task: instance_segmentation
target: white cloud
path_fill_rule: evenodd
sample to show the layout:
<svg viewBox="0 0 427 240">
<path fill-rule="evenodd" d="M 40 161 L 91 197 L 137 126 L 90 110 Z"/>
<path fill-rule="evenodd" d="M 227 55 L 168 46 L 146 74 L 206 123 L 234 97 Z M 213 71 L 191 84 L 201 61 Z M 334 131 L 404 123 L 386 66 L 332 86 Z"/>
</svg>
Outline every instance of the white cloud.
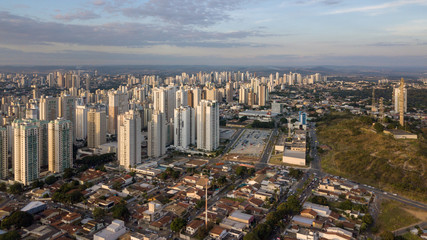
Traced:
<svg viewBox="0 0 427 240">
<path fill-rule="evenodd" d="M 427 0 L 397 0 L 399 1 L 394 1 L 381 4 L 367 6 L 357 7 L 347 8 L 335 10 L 327 13 L 325 14 L 339 14 L 350 13 L 359 12 L 368 13 L 372 13 L 376 11 L 400 7 L 408 5 L 427 5 Z"/>
</svg>

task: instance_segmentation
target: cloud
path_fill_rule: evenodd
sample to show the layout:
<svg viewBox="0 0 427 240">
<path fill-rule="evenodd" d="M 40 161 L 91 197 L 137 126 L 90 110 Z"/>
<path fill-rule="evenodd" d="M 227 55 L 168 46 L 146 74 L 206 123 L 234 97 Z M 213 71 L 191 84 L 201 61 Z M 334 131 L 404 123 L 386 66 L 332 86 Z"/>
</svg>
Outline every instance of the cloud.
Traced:
<svg viewBox="0 0 427 240">
<path fill-rule="evenodd" d="M 167 23 L 172 24 L 185 25 L 206 26 L 213 25 L 219 22 L 225 21 L 230 19 L 229 11 L 236 9 L 241 6 L 244 0 L 202 0 L 204 1 L 196 0 L 149 0 L 149 1 L 137 7 L 129 7 L 122 9 L 122 13 L 126 16 L 134 18 L 145 18 L 150 17 L 161 20 Z"/>
<path fill-rule="evenodd" d="M 102 6 L 106 4 L 107 3 L 103 0 L 96 0 L 92 1 L 92 4 L 96 6 Z"/>
<path fill-rule="evenodd" d="M 207 31 L 186 27 L 177 28 L 171 25 L 161 26 L 153 24 L 135 23 L 111 23 L 96 25 L 88 25 L 68 24 L 53 22 L 48 22 L 38 21 L 30 18 L 13 15 L 6 12 L 0 12 L 0 36 L 9 36 L 6 38 L 0 38 L 0 43 L 7 44 L 35 45 L 40 44 L 59 43 L 83 45 L 140 47 L 158 45 L 168 45 L 186 47 L 190 46 L 220 48 L 248 46 L 258 46 L 260 45 L 244 41 L 245 39 L 252 36 L 267 36 L 259 31 L 261 30 L 220 32 L 214 31 Z"/>
<path fill-rule="evenodd" d="M 64 14 L 58 14 L 53 17 L 56 19 L 65 21 L 80 20 L 87 20 L 99 18 L 101 16 L 91 11 L 85 10 L 83 11 L 78 11 L 70 13 Z"/>
<path fill-rule="evenodd" d="M 381 4 L 365 6 L 361 7 L 356 7 L 341 9 L 336 10 L 326 13 L 329 14 L 338 14 L 351 13 L 358 12 L 367 13 L 371 13 L 375 11 L 388 9 L 400 7 L 408 5 L 427 5 L 427 0 L 397 0 L 399 1 L 394 1 Z"/>
</svg>

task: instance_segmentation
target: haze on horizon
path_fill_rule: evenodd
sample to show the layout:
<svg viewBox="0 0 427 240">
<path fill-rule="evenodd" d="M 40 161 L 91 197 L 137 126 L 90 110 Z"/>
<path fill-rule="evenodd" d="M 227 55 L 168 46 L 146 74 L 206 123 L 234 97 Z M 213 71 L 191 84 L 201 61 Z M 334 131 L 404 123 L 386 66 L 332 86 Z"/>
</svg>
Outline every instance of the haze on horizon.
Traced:
<svg viewBox="0 0 427 240">
<path fill-rule="evenodd" d="M 373 1 L 327 0 L 266 0 L 262 1 L 248 0 L 147 0 L 143 1 L 129 0 L 78 0 L 68 1 L 46 0 L 2 0 L 0 6 L 0 65 L 82 65 L 129 64 L 236 65 L 287 65 L 294 66 L 317 65 L 404 66 L 427 66 L 427 0 L 377 0 Z"/>
</svg>

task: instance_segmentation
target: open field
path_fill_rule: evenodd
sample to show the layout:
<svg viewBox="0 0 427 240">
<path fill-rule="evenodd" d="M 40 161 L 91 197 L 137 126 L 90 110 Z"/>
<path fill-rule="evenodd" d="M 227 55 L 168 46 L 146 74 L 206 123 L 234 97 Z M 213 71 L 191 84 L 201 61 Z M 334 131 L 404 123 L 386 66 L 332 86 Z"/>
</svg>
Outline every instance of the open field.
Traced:
<svg viewBox="0 0 427 240">
<path fill-rule="evenodd" d="M 380 133 L 376 133 L 370 125 L 368 117 L 361 117 L 352 115 L 348 113 L 331 113 L 331 116 L 318 124 L 317 133 L 320 144 L 326 145 L 333 150 L 326 150 L 322 155 L 321 165 L 323 170 L 332 174 L 341 176 L 352 179 L 359 182 L 381 188 L 387 191 L 397 193 L 413 199 L 427 202 L 427 157 L 423 152 L 419 141 L 413 140 L 396 140 L 391 136 Z"/>
<path fill-rule="evenodd" d="M 230 151 L 223 157 L 227 160 L 246 161 L 251 162 L 258 161 L 262 154 L 267 142 L 271 132 L 270 130 L 266 130 L 246 129 Z"/>
<path fill-rule="evenodd" d="M 427 217 L 427 212 L 416 210 L 408 206 L 396 201 L 388 200 L 383 200 L 381 203 L 381 210 L 377 220 L 376 227 L 377 225 L 380 231 L 393 231 L 403 227 L 405 227 L 419 222 L 423 220 L 417 217 L 421 216 L 423 218 Z M 417 216 L 413 215 L 414 211 L 421 212 Z"/>
</svg>

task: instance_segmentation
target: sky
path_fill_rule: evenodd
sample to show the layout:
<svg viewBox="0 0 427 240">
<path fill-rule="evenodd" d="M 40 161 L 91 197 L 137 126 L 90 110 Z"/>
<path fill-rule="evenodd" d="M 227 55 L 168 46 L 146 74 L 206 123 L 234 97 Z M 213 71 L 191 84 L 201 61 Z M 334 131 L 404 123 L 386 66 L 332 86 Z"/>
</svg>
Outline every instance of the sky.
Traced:
<svg viewBox="0 0 427 240">
<path fill-rule="evenodd" d="M 1 0 L 0 5 L 0 65 L 125 65 L 129 64 L 178 65 L 235 65 L 312 66 L 316 65 L 359 66 L 427 66 L 427 0 L 248 0 L 36 0 Z"/>
</svg>

